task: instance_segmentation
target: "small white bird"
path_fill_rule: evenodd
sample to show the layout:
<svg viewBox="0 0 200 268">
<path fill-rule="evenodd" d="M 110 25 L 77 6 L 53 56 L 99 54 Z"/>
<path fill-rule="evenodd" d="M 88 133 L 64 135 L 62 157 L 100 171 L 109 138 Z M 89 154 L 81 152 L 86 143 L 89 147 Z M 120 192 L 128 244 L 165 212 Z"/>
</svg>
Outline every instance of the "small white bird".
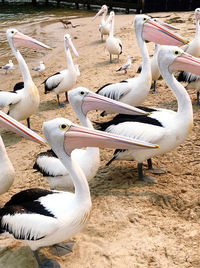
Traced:
<svg viewBox="0 0 200 268">
<path fill-rule="evenodd" d="M 32 70 L 33 70 L 40 73 L 41 72 L 45 70 L 45 66 L 43 61 L 40 61 L 40 65 L 37 67 L 32 68 Z"/>
<path fill-rule="evenodd" d="M 121 71 L 125 70 L 124 71 L 125 75 L 127 73 L 127 69 L 131 67 L 132 62 L 131 59 L 133 57 L 129 56 L 128 55 L 128 60 L 125 62 L 127 63 L 125 63 L 117 70 L 116 71 L 116 72 Z"/>
<path fill-rule="evenodd" d="M 14 65 L 11 59 L 10 61 L 9 59 L 9 63 L 3 66 L 1 66 L 1 69 L 3 69 L 7 72 L 5 72 L 6 75 L 8 70 L 12 70 L 14 66 Z"/>
</svg>

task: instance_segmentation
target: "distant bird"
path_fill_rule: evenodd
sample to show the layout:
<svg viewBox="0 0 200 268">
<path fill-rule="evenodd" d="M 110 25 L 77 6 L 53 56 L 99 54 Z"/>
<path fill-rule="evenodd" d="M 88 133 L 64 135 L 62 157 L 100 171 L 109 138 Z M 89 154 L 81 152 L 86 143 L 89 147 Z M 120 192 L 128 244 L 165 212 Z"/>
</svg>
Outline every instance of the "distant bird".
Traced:
<svg viewBox="0 0 200 268">
<path fill-rule="evenodd" d="M 43 62 L 44 61 L 40 61 L 40 65 L 37 67 L 32 68 L 32 70 L 33 70 L 40 73 L 45 70 L 45 66 Z"/>
<path fill-rule="evenodd" d="M 71 28 L 75 28 L 81 25 L 76 25 L 72 24 L 72 22 L 66 19 L 60 19 L 60 22 L 64 24 L 62 25 L 67 29 L 68 29 L 68 25 L 71 25 L 73 27 Z"/>
<path fill-rule="evenodd" d="M 1 69 L 5 70 L 5 73 L 6 75 L 8 70 L 12 70 L 14 68 L 14 64 L 13 64 L 12 60 L 9 60 L 9 63 L 3 66 L 1 66 Z"/>
<path fill-rule="evenodd" d="M 127 73 L 127 69 L 131 67 L 131 63 L 132 59 L 131 61 L 131 56 L 128 56 L 128 59 L 126 63 L 121 66 L 117 71 L 116 69 L 116 72 L 121 71 L 125 70 L 124 71 L 125 75 Z"/>
<path fill-rule="evenodd" d="M 17 60 L 23 77 L 23 82 L 19 82 L 15 88 L 15 90 L 11 92 L 1 91 L 0 94 L 0 108 L 7 106 L 9 106 L 8 114 L 12 117 L 19 121 L 26 119 L 28 127 L 30 128 L 30 116 L 34 114 L 37 110 L 39 106 L 40 98 L 38 90 L 34 83 L 32 79 L 27 65 L 19 50 L 16 49 L 16 46 L 23 46 L 38 49 L 44 48 L 51 49 L 50 47 L 28 36 L 21 33 L 15 29 L 8 29 L 6 33 L 8 41 L 13 53 Z"/>
<path fill-rule="evenodd" d="M 77 79 L 77 78 L 80 74 L 79 70 L 78 70 L 77 66 L 74 65 L 72 57 L 70 52 L 70 48 L 72 49 L 73 53 L 78 57 L 78 53 L 75 48 L 72 42 L 71 38 L 69 34 L 65 34 L 64 37 L 64 45 L 67 61 L 67 65 L 68 69 L 63 70 L 54 74 L 49 77 L 43 82 L 45 87 L 45 93 L 46 95 L 49 91 L 53 91 L 56 93 L 58 105 L 60 107 L 64 107 L 65 105 L 66 104 L 61 104 L 59 100 L 59 94 L 65 92 L 66 100 L 68 99 L 67 95 L 67 91 L 68 91 L 73 88 L 76 83 Z"/>
<path fill-rule="evenodd" d="M 106 41 L 106 47 L 110 55 L 110 63 L 112 63 L 112 55 L 117 55 L 118 57 L 118 63 L 119 61 L 119 55 L 123 54 L 122 53 L 122 44 L 120 39 L 115 37 L 114 36 L 114 21 L 115 15 L 114 11 L 111 11 L 109 16 L 108 20 L 110 23 L 109 35 Z"/>
<path fill-rule="evenodd" d="M 133 106 L 140 105 L 144 101 L 148 94 L 151 86 L 152 80 L 150 59 L 149 56 L 145 41 L 153 41 L 154 43 L 158 43 L 162 45 L 166 44 L 177 45 L 182 45 L 187 43 L 187 40 L 175 33 L 170 31 L 159 23 L 152 20 L 148 16 L 144 15 L 136 15 L 135 17 L 134 26 L 136 38 L 142 57 L 142 72 L 136 77 L 127 79 L 117 83 L 109 83 L 101 87 L 97 92 L 99 94 L 113 99 L 118 100 Z"/>
<path fill-rule="evenodd" d="M 101 23 L 99 29 L 99 30 L 101 34 L 101 40 L 103 43 L 103 37 L 104 35 L 108 35 L 109 34 L 110 26 L 110 22 L 108 17 L 106 20 L 106 16 L 108 11 L 108 7 L 105 5 L 103 5 L 96 15 L 93 17 L 93 21 L 98 15 L 99 17 L 102 13 Z"/>
<path fill-rule="evenodd" d="M 94 110 L 103 110 L 115 113 L 134 114 L 139 115 L 148 113 L 143 111 L 132 106 L 127 105 L 96 94 L 83 87 L 79 87 L 69 91 L 69 101 L 81 124 L 86 127 L 93 129 L 92 123 L 87 116 L 87 112 Z M 50 189 L 59 188 L 67 189 L 73 186 L 72 180 L 69 172 L 63 165 L 56 155 L 51 149 L 47 151 L 38 154 L 33 168 L 42 173 L 44 177 L 46 177 L 50 185 Z M 89 181 L 95 176 L 100 164 L 99 152 L 99 148 L 88 147 L 85 149 L 75 149 L 72 153 L 72 157 L 82 169 L 88 181 Z"/>
<path fill-rule="evenodd" d="M 193 123 L 193 111 L 190 98 L 185 89 L 173 76 L 172 71 L 183 70 L 193 72 L 200 75 L 200 60 L 186 53 L 180 48 L 172 46 L 161 46 L 161 47 L 158 53 L 158 62 L 161 74 L 168 86 L 172 91 L 177 100 L 178 108 L 176 112 L 172 110 L 157 108 L 150 108 L 140 107 L 145 111 L 149 111 L 151 115 L 130 116 L 132 115 L 127 116 L 122 114 L 117 115 L 116 117 L 108 122 L 98 124 L 100 128 L 99 129 L 108 132 L 139 139 L 154 143 L 159 144 L 160 148 L 159 150 L 138 150 L 137 152 L 133 150 L 116 150 L 112 159 L 107 163 L 110 164 L 114 159 L 123 160 L 134 160 L 138 162 L 138 171 L 140 180 L 150 180 L 144 176 L 142 168 L 142 162 L 148 160 L 148 167 L 153 173 L 151 157 L 165 153 L 173 149 L 179 145 L 185 140 L 192 129 Z M 162 170 L 157 170 L 156 173 L 163 172 Z"/>
</svg>

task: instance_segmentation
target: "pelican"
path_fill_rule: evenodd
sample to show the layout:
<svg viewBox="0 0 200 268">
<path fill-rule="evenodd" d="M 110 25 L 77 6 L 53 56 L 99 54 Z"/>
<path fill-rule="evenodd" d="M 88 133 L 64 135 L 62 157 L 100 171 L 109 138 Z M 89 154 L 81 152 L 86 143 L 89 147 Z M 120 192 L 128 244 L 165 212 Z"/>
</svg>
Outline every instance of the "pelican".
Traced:
<svg viewBox="0 0 200 268">
<path fill-rule="evenodd" d="M 39 106 L 40 99 L 38 90 L 33 81 L 32 80 L 28 67 L 20 52 L 15 47 L 16 45 L 29 47 L 36 49 L 44 48 L 51 49 L 50 47 L 28 36 L 21 33 L 15 29 L 8 29 L 6 33 L 8 41 L 13 53 L 17 60 L 22 74 L 23 80 L 20 85 L 20 89 L 13 92 L 8 92 L 0 91 L 0 108 L 7 106 L 9 106 L 8 114 L 15 119 L 19 121 L 26 119 L 28 127 L 30 128 L 30 116 L 36 112 Z"/>
<path fill-rule="evenodd" d="M 196 30 L 195 37 L 189 44 L 184 47 L 184 50 L 188 53 L 196 57 L 200 57 L 200 45 L 199 26 L 200 12 L 200 8 L 196 8 L 195 11 Z M 178 81 L 183 82 L 187 82 L 188 84 L 186 88 L 187 89 L 195 89 L 197 93 L 197 105 L 200 105 L 199 97 L 200 87 L 200 77 L 196 75 L 182 71 L 181 71 L 178 76 Z"/>
<path fill-rule="evenodd" d="M 164 46 L 160 48 L 158 55 L 158 62 L 161 74 L 163 78 L 176 97 L 178 105 L 178 110 L 175 112 L 171 110 L 155 108 L 143 108 L 144 110 L 148 110 L 151 114 L 147 116 L 136 116 L 118 115 L 111 121 L 104 123 L 99 123 L 100 129 L 113 133 L 122 135 L 147 141 L 148 142 L 157 143 L 160 145 L 160 149 L 155 151 L 150 149 L 145 151 L 141 149 L 136 152 L 131 150 L 126 151 L 118 150 L 116 151 L 112 160 L 117 159 L 134 160 L 138 162 L 139 180 L 149 180 L 149 178 L 144 176 L 142 166 L 143 161 L 148 160 L 148 167 L 152 168 L 151 158 L 156 155 L 160 155 L 173 149 L 183 142 L 187 137 L 191 130 L 193 125 L 193 114 L 191 100 L 185 89 L 174 77 L 171 72 L 177 70 L 182 70 L 189 71 L 193 73 L 200 74 L 200 59 L 193 57 L 177 47 Z"/>
<path fill-rule="evenodd" d="M 135 18 L 134 25 L 137 42 L 142 56 L 142 71 L 137 77 L 124 80 L 119 83 L 109 84 L 105 85 L 98 90 L 97 93 L 116 100 L 119 100 L 130 105 L 135 106 L 140 105 L 145 99 L 150 89 L 152 81 L 151 72 L 151 68 L 149 56 L 147 48 L 144 40 L 151 41 L 163 45 L 181 45 L 187 43 L 187 40 L 184 39 L 177 34 L 172 32 L 158 22 L 151 20 L 149 16 L 143 15 L 136 15 Z"/>
<path fill-rule="evenodd" d="M 156 82 L 160 77 L 160 71 L 158 66 L 157 57 L 158 52 L 159 48 L 159 45 L 157 44 L 155 44 L 155 47 L 153 56 L 150 61 L 151 65 L 151 70 L 153 85 L 153 89 L 152 93 L 157 93 L 156 88 Z M 142 69 L 141 64 L 138 69 L 137 73 L 140 73 Z"/>
<path fill-rule="evenodd" d="M 116 71 L 116 72 L 120 71 L 124 71 L 125 74 L 127 74 L 127 69 L 131 67 L 131 58 L 133 57 L 129 56 L 128 57 L 128 58 L 126 62 L 127 63 L 125 63 L 117 70 Z"/>
<path fill-rule="evenodd" d="M 1 69 L 5 70 L 5 73 L 6 75 L 8 70 L 12 70 L 14 68 L 14 64 L 13 64 L 12 60 L 9 60 L 9 63 L 3 66 L 1 66 Z"/>
<path fill-rule="evenodd" d="M 109 34 L 110 24 L 109 19 L 108 21 L 108 17 L 106 21 L 106 16 L 108 11 L 108 7 L 105 5 L 103 5 L 96 15 L 93 17 L 93 21 L 98 15 L 99 17 L 102 13 L 101 23 L 99 29 L 99 30 L 101 34 L 101 40 L 103 43 L 103 35 L 107 35 Z"/>
<path fill-rule="evenodd" d="M 45 69 L 45 66 L 43 61 L 40 61 L 40 65 L 36 67 L 32 68 L 32 70 L 33 70 L 40 73 L 41 71 L 42 73 Z"/>
<path fill-rule="evenodd" d="M 8 190 L 11 186 L 13 184 L 14 178 L 15 173 L 14 168 L 8 156 L 2 139 L 0 135 L 0 194 L 2 194 L 8 191 Z M 7 127 L 7 123 L 5 122 L 9 121 L 12 125 L 8 128 L 21 135 L 23 134 L 24 137 L 29 139 L 30 137 L 29 136 L 31 135 L 31 139 L 36 139 L 34 140 L 40 142 L 40 137 L 38 140 L 38 135 L 34 132 L 27 132 L 25 127 L 22 134 L 20 130 L 14 126 L 18 125 L 18 122 L 7 115 L 1 111 L 0 112 L 0 126 Z M 19 128 L 21 128 L 24 126 L 22 125 L 23 126 Z"/>
<path fill-rule="evenodd" d="M 127 149 L 132 149 L 142 147 L 147 149 L 150 144 L 143 142 L 112 134 L 90 129 L 76 125 L 64 118 L 57 118 L 43 124 L 43 132 L 46 139 L 51 147 L 62 163 L 69 171 L 74 184 L 75 189 L 75 193 L 40 189 L 36 188 L 24 190 L 14 195 L 0 210 L 0 229 L 1 233 L 5 233 L 10 235 L 14 238 L 22 241 L 29 246 L 33 251 L 40 268 L 49 267 L 60 267 L 59 264 L 52 260 L 45 259 L 41 262 L 37 253 L 37 248 L 55 245 L 72 237 L 84 227 L 89 218 L 91 210 L 91 198 L 88 183 L 83 172 L 71 155 L 73 149 L 85 146 L 91 146 L 105 148 L 105 147 Z M 158 145 L 150 145 L 156 148 Z M 9 120 L 5 122 L 9 125 Z"/>
<path fill-rule="evenodd" d="M 69 97 L 69 101 L 81 124 L 86 127 L 93 129 L 92 123 L 87 116 L 87 112 L 91 110 L 98 110 L 96 109 L 105 110 L 113 113 L 136 114 L 148 114 L 141 110 L 131 106 L 110 99 L 99 95 L 94 93 L 83 87 L 79 87 L 68 92 Z M 38 154 L 33 168 L 42 173 L 44 177 L 46 177 L 50 185 L 50 189 L 60 188 L 67 189 L 72 187 L 73 185 L 69 171 L 65 168 L 54 152 L 51 150 Z M 85 149 L 77 149 L 72 152 L 72 155 L 76 161 L 83 171 L 88 181 L 90 181 L 96 174 L 99 167 L 100 162 L 99 155 L 99 148 L 89 147 Z"/>
<path fill-rule="evenodd" d="M 75 48 L 72 42 L 71 38 L 69 34 L 65 34 L 64 37 L 64 45 L 67 61 L 67 63 L 68 69 L 66 69 L 56 73 L 53 75 L 49 77 L 43 82 L 45 86 L 45 94 L 49 91 L 53 90 L 56 94 L 59 107 L 64 107 L 65 105 L 66 104 L 61 104 L 59 100 L 59 94 L 63 92 L 65 92 L 66 98 L 67 101 L 67 91 L 68 91 L 73 88 L 73 87 L 76 83 L 78 74 L 77 71 L 77 67 L 75 67 L 69 48 L 71 48 L 73 52 L 78 57 L 78 53 Z"/>
<path fill-rule="evenodd" d="M 106 40 L 106 47 L 110 55 L 110 63 L 112 63 L 112 55 L 117 55 L 118 57 L 118 62 L 119 60 L 119 55 L 122 54 L 122 44 L 120 39 L 115 37 L 114 36 L 114 21 L 115 15 L 114 11 L 111 11 L 108 19 L 110 23 L 109 35 L 107 39 Z"/>
</svg>

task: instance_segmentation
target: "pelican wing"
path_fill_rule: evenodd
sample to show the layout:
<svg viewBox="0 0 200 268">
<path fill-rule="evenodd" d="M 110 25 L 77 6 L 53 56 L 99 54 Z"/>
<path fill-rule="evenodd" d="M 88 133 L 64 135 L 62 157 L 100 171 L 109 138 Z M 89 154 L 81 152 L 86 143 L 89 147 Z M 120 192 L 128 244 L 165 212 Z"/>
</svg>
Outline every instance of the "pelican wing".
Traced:
<svg viewBox="0 0 200 268">
<path fill-rule="evenodd" d="M 18 93 L 17 95 L 17 92 L 12 92 L 0 91 L 0 108 L 2 108 L 9 105 L 18 103 L 21 99 L 21 97 Z"/>
<path fill-rule="evenodd" d="M 183 71 L 181 71 L 178 76 L 178 81 L 183 82 L 187 82 L 189 83 L 194 82 L 200 78 L 200 76 L 187 72 Z"/>
<path fill-rule="evenodd" d="M 56 73 L 53 75 L 49 77 L 43 82 L 45 85 L 45 92 L 50 91 L 51 91 L 56 88 L 57 88 L 59 84 L 63 81 L 64 77 L 62 73 L 63 72 L 60 72 Z"/>
<path fill-rule="evenodd" d="M 104 96 L 118 101 L 125 95 L 130 92 L 131 88 L 129 83 L 127 83 L 129 82 L 125 80 L 118 83 L 109 84 L 105 85 L 99 89 L 96 93 L 97 93 Z"/>
<path fill-rule="evenodd" d="M 35 213 L 30 213 L 26 211 L 21 207 L 17 207 L 18 212 L 16 212 L 16 208 L 12 208 L 12 207 L 4 209 L 4 211 L 5 215 L 1 217 L 0 224 L 1 232 L 4 233 L 2 232 L 8 233 L 12 235 L 17 239 L 24 240 L 38 240 L 43 238 L 48 235 L 52 234 L 58 228 L 57 223 L 57 219 L 52 217 L 47 216 Z"/>
<path fill-rule="evenodd" d="M 115 119 L 108 121 L 110 122 L 102 123 L 98 123 L 97 125 L 100 130 L 102 130 L 124 136 L 130 137 L 136 139 L 142 140 L 147 142 L 159 144 L 159 140 L 165 135 L 165 129 L 162 125 L 158 120 L 153 118 L 150 116 L 132 116 L 120 114 L 113 118 Z"/>
</svg>

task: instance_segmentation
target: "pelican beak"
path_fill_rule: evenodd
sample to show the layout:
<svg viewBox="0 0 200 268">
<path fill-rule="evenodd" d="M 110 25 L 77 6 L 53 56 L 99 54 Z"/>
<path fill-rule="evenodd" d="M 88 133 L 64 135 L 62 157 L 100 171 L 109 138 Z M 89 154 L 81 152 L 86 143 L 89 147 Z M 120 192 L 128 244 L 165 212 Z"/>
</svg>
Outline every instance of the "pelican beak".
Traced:
<svg viewBox="0 0 200 268">
<path fill-rule="evenodd" d="M 149 113 L 137 108 L 121 102 L 117 101 L 111 99 L 92 92 L 88 92 L 88 94 L 84 97 L 82 105 L 82 110 L 85 115 L 86 115 L 88 111 L 95 110 L 102 110 L 111 113 L 131 114 L 132 115 L 147 115 L 151 114 Z M 69 102 L 70 100 L 70 91 L 69 93 Z"/>
<path fill-rule="evenodd" d="M 72 42 L 71 38 L 70 38 L 66 40 L 67 44 L 67 46 L 68 46 L 72 49 L 73 53 L 77 56 L 79 56 L 79 55 L 77 51 Z"/>
<path fill-rule="evenodd" d="M 158 23 L 159 23 L 165 27 L 171 30 L 180 30 L 180 28 L 178 28 L 169 24 L 163 22 L 159 20 L 158 19 Z"/>
<path fill-rule="evenodd" d="M 200 59 L 192 56 L 190 54 L 183 52 L 183 53 L 179 55 L 181 56 L 177 56 L 173 62 L 169 67 L 170 71 L 183 71 L 190 72 L 197 75 L 200 75 Z"/>
<path fill-rule="evenodd" d="M 152 144 L 147 142 L 134 139 L 114 134 L 87 128 L 73 124 L 68 128 L 64 136 L 64 147 L 65 151 L 69 156 L 75 148 L 81 148 L 87 146 L 91 147 L 108 148 L 137 150 L 138 149 L 149 149 L 160 148 L 159 145 Z"/>
<path fill-rule="evenodd" d="M 51 46 L 45 45 L 45 44 L 30 37 L 19 32 L 17 32 L 13 37 L 13 41 L 15 45 L 15 46 L 19 46 L 31 48 L 36 49 L 52 49 L 50 50 L 54 49 L 50 47 Z"/>
<path fill-rule="evenodd" d="M 168 29 L 160 23 L 158 22 L 156 22 L 150 19 L 147 19 L 143 26 L 142 37 L 142 38 L 147 41 L 151 41 L 155 43 L 157 43 L 161 45 L 169 45 L 180 46 L 186 44 L 188 44 L 189 41 L 188 40 L 173 32 Z"/>
<path fill-rule="evenodd" d="M 104 10 L 105 9 L 101 8 L 92 19 L 92 21 L 96 19 L 96 17 L 100 16 L 104 11 Z"/>
<path fill-rule="evenodd" d="M 24 137 L 25 138 L 41 144 L 45 144 L 46 142 L 45 140 L 36 133 L 31 130 L 19 122 L 8 115 L 7 115 L 1 111 L 0 112 L 0 126 L 8 129 Z"/>
</svg>

